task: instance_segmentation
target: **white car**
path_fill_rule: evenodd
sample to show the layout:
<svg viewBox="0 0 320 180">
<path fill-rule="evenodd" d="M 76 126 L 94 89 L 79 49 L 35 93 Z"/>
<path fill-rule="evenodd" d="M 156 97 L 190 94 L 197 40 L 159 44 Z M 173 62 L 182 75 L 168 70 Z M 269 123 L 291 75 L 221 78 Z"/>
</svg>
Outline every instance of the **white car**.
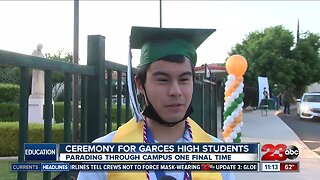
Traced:
<svg viewBox="0 0 320 180">
<path fill-rule="evenodd" d="M 298 115 L 300 119 L 311 119 L 315 117 L 320 117 L 320 93 L 304 93 L 301 99 L 297 99 L 296 101 L 298 102 L 297 109 L 297 115 Z"/>
</svg>

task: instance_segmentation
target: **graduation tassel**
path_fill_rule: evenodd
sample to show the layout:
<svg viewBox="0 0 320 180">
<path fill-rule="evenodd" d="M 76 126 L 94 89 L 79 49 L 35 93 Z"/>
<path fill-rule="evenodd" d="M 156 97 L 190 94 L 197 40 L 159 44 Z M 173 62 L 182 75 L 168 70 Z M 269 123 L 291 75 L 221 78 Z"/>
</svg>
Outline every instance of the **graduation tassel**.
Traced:
<svg viewBox="0 0 320 180">
<path fill-rule="evenodd" d="M 142 115 L 139 106 L 140 108 L 139 102 L 138 102 L 136 93 L 133 89 L 132 76 L 132 55 L 130 45 L 129 46 L 128 58 L 127 75 L 127 83 L 129 95 L 130 104 L 133 115 L 136 121 L 143 120 L 143 116 Z"/>
</svg>

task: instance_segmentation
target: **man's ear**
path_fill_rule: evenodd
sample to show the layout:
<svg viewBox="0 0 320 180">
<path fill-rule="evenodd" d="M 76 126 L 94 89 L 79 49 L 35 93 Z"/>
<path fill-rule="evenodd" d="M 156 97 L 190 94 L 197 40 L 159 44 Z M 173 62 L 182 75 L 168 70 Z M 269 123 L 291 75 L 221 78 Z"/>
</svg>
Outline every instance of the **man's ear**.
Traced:
<svg viewBox="0 0 320 180">
<path fill-rule="evenodd" d="M 144 90 L 143 85 L 141 79 L 137 76 L 135 76 L 134 81 L 135 79 L 135 84 L 139 92 L 140 93 L 144 95 Z"/>
</svg>

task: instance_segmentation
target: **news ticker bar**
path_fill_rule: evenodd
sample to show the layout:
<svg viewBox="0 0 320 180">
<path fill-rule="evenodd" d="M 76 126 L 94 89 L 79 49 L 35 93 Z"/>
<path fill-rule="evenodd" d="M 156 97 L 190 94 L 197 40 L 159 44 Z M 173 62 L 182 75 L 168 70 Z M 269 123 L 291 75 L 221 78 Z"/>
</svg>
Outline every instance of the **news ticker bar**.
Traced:
<svg viewBox="0 0 320 180">
<path fill-rule="evenodd" d="M 100 163 L 84 163 L 86 164 L 78 163 L 41 163 L 37 164 L 33 163 L 11 163 L 11 171 L 147 171 L 145 170 L 154 171 L 182 171 L 186 170 L 197 171 L 258 171 L 259 168 L 258 163 L 254 162 L 252 163 L 229 163 L 209 164 L 197 163 L 187 164 L 163 163 L 159 164 L 159 163 L 150 163 L 140 164 L 136 163 L 124 164 Z"/>
<path fill-rule="evenodd" d="M 196 163 L 189 164 L 165 163 L 160 164 L 158 163 L 152 163 L 139 164 L 135 163 L 129 164 L 123 164 L 101 163 L 54 163 L 11 163 L 11 171 L 37 171 L 41 172 L 50 171 L 114 171 L 147 171 L 145 170 L 154 171 L 182 171 L 186 170 L 197 171 L 228 171 L 251 172 L 299 172 L 299 162 L 283 162 L 279 163 L 275 162 L 260 163 L 256 162 L 250 163 L 216 163 L 212 164 Z"/>
<path fill-rule="evenodd" d="M 101 162 L 105 161 L 126 162 L 136 161 L 140 162 L 159 161 L 167 161 L 183 162 L 187 161 L 196 162 L 242 162 L 259 161 L 260 159 L 259 155 L 260 145 L 259 143 L 244 144 L 234 144 L 212 143 L 211 144 L 195 143 L 190 144 L 188 143 L 166 144 L 154 143 L 128 143 L 124 144 L 118 143 L 106 143 L 72 144 L 34 143 L 25 143 L 25 161 L 66 161 L 70 162 L 81 161 L 97 161 Z"/>
</svg>

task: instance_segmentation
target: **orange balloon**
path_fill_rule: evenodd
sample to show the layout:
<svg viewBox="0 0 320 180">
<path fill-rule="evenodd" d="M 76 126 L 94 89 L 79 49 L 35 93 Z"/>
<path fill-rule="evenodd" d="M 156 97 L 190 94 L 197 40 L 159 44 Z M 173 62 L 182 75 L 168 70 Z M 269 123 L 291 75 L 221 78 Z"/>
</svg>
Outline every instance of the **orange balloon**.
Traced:
<svg viewBox="0 0 320 180">
<path fill-rule="evenodd" d="M 225 130 L 224 132 L 222 132 L 223 137 L 228 137 L 229 136 L 229 132 L 228 134 Z"/>
<path fill-rule="evenodd" d="M 225 133 L 227 137 L 233 130 L 233 128 L 229 127 L 228 127 L 223 131 L 224 135 Z"/>
<path fill-rule="evenodd" d="M 232 85 L 235 89 L 241 84 L 239 82 L 235 81 L 233 85 Z"/>
<path fill-rule="evenodd" d="M 231 95 L 233 93 L 230 91 L 225 91 L 224 95 L 225 93 L 225 97 L 227 97 Z"/>
<path fill-rule="evenodd" d="M 226 62 L 226 69 L 228 73 L 228 74 L 232 74 L 236 76 L 243 76 L 247 69 L 247 61 L 243 56 L 239 55 L 233 55 L 229 57 Z"/>
<path fill-rule="evenodd" d="M 237 117 L 236 119 L 235 117 L 235 122 L 238 123 L 239 123 L 243 120 L 242 119 L 241 117 Z"/>
<path fill-rule="evenodd" d="M 236 77 L 236 81 L 240 83 L 243 82 L 243 77 L 241 75 L 240 77 Z"/>
<path fill-rule="evenodd" d="M 229 89 L 225 92 L 225 96 L 228 97 L 235 91 L 233 89 Z"/>
<path fill-rule="evenodd" d="M 232 129 L 236 127 L 237 123 L 236 125 L 234 122 L 230 124 L 230 126 Z"/>
</svg>

